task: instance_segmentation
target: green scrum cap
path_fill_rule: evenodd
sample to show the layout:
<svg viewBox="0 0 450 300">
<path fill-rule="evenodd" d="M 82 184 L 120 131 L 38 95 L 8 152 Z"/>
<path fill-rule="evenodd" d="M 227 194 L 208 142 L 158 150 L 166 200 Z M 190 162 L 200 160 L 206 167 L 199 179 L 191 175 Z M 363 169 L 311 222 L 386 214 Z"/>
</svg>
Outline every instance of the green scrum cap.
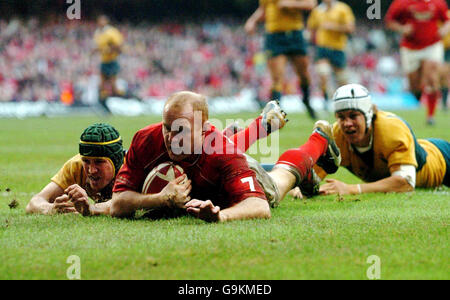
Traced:
<svg viewBox="0 0 450 300">
<path fill-rule="evenodd" d="M 117 173 L 123 163 L 124 157 L 124 153 L 121 138 L 118 131 L 111 125 L 104 123 L 96 123 L 85 129 L 80 138 L 79 149 L 80 156 L 92 158 L 97 157 L 106 158 L 110 160 L 115 169 L 114 172 Z"/>
</svg>

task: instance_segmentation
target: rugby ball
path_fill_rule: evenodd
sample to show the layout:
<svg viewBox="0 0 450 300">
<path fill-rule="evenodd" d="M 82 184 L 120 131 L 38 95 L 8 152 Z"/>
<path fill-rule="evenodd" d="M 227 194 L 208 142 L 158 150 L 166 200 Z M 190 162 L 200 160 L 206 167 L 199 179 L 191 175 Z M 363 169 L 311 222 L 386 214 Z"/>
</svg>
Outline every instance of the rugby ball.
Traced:
<svg viewBox="0 0 450 300">
<path fill-rule="evenodd" d="M 162 163 L 149 172 L 144 182 L 142 189 L 142 194 L 153 194 L 158 193 L 171 181 L 185 174 L 183 169 L 179 166 L 171 162 Z"/>
</svg>

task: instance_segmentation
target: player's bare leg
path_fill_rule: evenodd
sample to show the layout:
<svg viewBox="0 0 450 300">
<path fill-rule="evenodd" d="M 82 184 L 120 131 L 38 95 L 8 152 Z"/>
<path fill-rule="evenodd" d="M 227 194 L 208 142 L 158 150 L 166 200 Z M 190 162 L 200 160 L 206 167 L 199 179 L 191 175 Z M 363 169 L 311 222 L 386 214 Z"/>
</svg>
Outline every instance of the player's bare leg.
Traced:
<svg viewBox="0 0 450 300">
<path fill-rule="evenodd" d="M 344 68 L 333 67 L 333 70 L 336 77 L 336 79 L 338 86 L 342 86 L 348 84 L 348 78 L 346 69 Z"/>
<path fill-rule="evenodd" d="M 434 124 L 434 115 L 440 95 L 439 74 L 439 65 L 437 62 L 429 61 L 425 61 L 422 63 L 421 84 L 425 97 L 427 108 L 427 124 L 432 125 Z"/>
<path fill-rule="evenodd" d="M 420 85 L 421 75 L 421 69 L 419 69 L 415 71 L 410 73 L 407 75 L 410 89 L 411 93 L 415 96 L 416 99 L 419 103 L 421 101 L 422 89 Z"/>
<path fill-rule="evenodd" d="M 269 174 L 272 178 L 277 186 L 280 194 L 280 199 L 284 199 L 284 198 L 289 191 L 294 188 L 297 182 L 297 179 L 295 175 L 291 172 L 285 169 L 281 168 L 276 168 L 269 172 Z"/>
<path fill-rule="evenodd" d="M 285 55 L 277 55 L 279 56 L 272 57 L 268 59 L 267 65 L 271 76 L 272 81 L 271 100 L 280 100 L 282 95 L 284 80 L 287 58 Z"/>
<path fill-rule="evenodd" d="M 300 82 L 300 87 L 302 91 L 303 95 L 302 100 L 307 110 L 310 117 L 315 120 L 316 119 L 316 115 L 310 104 L 310 75 L 308 70 L 309 62 L 309 58 L 305 55 L 297 55 L 290 57 L 297 75 L 298 75 Z"/>
<path fill-rule="evenodd" d="M 325 110 L 328 110 L 328 103 L 329 97 L 328 86 L 329 78 L 331 75 L 332 69 L 328 60 L 326 59 L 321 59 L 317 61 L 315 68 L 319 78 L 319 83 L 324 99 L 324 106 Z"/>
<path fill-rule="evenodd" d="M 110 78 L 102 74 L 101 76 L 101 80 L 99 90 L 99 102 L 100 104 L 108 114 L 110 111 L 106 104 L 106 100 L 111 94 L 113 89 L 111 85 Z"/>
<path fill-rule="evenodd" d="M 110 80 L 112 87 L 112 95 L 115 96 L 123 97 L 125 95 L 125 91 L 121 90 L 117 87 L 117 76 L 112 76 L 110 79 Z"/>
</svg>

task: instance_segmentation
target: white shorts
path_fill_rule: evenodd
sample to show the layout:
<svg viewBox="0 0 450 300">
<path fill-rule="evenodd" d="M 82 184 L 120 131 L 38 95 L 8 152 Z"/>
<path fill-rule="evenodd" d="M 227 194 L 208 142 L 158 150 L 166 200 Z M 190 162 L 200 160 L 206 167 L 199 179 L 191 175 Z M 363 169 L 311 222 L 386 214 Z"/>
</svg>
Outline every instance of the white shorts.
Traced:
<svg viewBox="0 0 450 300">
<path fill-rule="evenodd" d="M 422 49 L 417 50 L 411 49 L 405 47 L 401 47 L 400 50 L 401 62 L 403 71 L 407 74 L 414 72 L 418 70 L 420 66 L 422 61 L 431 61 L 439 63 L 443 63 L 444 59 L 444 48 L 443 43 L 440 41 L 427 47 Z"/>
</svg>

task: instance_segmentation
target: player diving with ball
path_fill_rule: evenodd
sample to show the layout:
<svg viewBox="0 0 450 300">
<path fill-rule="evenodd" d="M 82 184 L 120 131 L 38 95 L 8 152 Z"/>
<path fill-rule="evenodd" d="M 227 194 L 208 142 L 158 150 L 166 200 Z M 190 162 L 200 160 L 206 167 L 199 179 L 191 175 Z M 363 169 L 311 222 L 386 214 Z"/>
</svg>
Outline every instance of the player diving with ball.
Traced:
<svg viewBox="0 0 450 300">
<path fill-rule="evenodd" d="M 133 138 L 124 163 L 116 178 L 111 202 L 110 213 L 112 217 L 129 217 L 134 215 L 137 210 L 181 210 L 203 220 L 211 222 L 221 222 L 240 219 L 259 218 L 271 218 L 270 206 L 275 207 L 291 189 L 300 185 L 306 192 L 317 193 L 319 180 L 312 169 L 317 162 L 327 173 L 335 173 L 340 163 L 340 153 L 332 137 L 332 126 L 324 121 L 316 122 L 314 131 L 306 143 L 298 148 L 288 150 L 282 154 L 272 170 L 268 173 L 255 161 L 244 154 L 247 144 L 240 148 L 230 139 L 225 136 L 209 123 L 208 106 L 205 96 L 191 92 L 183 91 L 171 95 L 164 105 L 162 122 L 150 125 L 138 131 Z M 170 182 L 159 194 L 142 194 L 142 187 L 148 173 L 160 164 L 171 160 L 182 168 L 186 174 Z M 254 124 L 258 132 L 258 137 L 267 135 L 267 127 L 261 122 L 263 118 L 257 118 Z M 250 135 L 250 128 L 241 131 L 236 135 Z M 273 122 L 274 127 L 280 127 L 280 123 Z"/>
</svg>

